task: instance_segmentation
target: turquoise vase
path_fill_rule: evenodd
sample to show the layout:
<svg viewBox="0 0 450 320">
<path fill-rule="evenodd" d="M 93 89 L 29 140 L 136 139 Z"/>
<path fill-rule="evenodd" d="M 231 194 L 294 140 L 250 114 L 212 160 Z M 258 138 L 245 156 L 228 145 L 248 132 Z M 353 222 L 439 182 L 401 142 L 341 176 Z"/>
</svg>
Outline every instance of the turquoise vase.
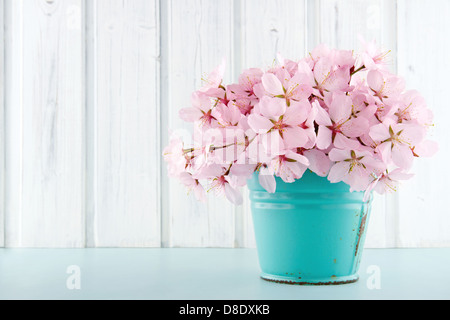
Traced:
<svg viewBox="0 0 450 320">
<path fill-rule="evenodd" d="M 359 280 L 358 271 L 364 246 L 366 231 L 371 209 L 371 201 L 363 202 L 364 193 L 358 192 L 350 193 L 348 185 L 344 183 L 332 184 L 325 178 L 320 177 L 308 170 L 302 178 L 291 184 L 286 183 L 277 177 L 277 186 L 276 193 L 270 194 L 263 189 L 256 173 L 248 182 L 258 255 L 263 279 L 280 283 L 306 285 L 330 285 L 352 283 Z"/>
</svg>

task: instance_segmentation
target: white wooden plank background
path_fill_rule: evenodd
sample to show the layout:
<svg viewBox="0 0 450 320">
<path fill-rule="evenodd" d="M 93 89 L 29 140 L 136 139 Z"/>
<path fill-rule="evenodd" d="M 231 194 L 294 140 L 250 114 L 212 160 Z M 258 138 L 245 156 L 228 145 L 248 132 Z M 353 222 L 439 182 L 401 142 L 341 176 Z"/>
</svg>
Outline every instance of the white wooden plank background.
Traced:
<svg viewBox="0 0 450 320">
<path fill-rule="evenodd" d="M 4 106 L 4 89 L 5 85 L 4 80 L 4 2 L 0 2 L 0 35 L 1 39 L 0 46 L 0 247 L 4 247 L 4 187 L 5 165 L 5 138 L 4 117 L 5 113 Z"/>
<path fill-rule="evenodd" d="M 238 208 L 211 194 L 206 204 L 197 203 L 178 182 L 167 178 L 161 152 L 169 137 L 168 130 L 193 129 L 178 119 L 178 110 L 189 105 L 191 92 L 201 85 L 201 77 L 218 65 L 224 56 L 228 62 L 225 81 L 235 81 L 242 70 L 249 67 L 265 67 L 272 64 L 278 52 L 287 58 L 299 59 L 320 42 L 342 49 L 359 49 L 358 34 L 392 51 L 391 69 L 406 78 L 409 87 L 422 91 L 437 117 L 435 135 L 441 145 L 441 152 L 434 160 L 423 159 L 416 167 L 418 177 L 404 184 L 401 192 L 394 196 L 376 198 L 366 246 L 377 247 L 450 246 L 450 217 L 445 200 L 445 183 L 450 177 L 445 165 L 449 141 L 443 120 L 448 113 L 445 103 L 446 81 L 450 66 L 445 54 L 450 45 L 447 33 L 450 10 L 448 1 L 362 0 L 54 0 L 4 0 L 0 6 L 0 23 L 4 16 L 5 38 L 0 45 L 0 63 L 5 61 L 4 69 L 0 67 L 1 100 L 6 102 L 0 106 L 0 149 L 0 246 L 25 247 L 255 247 L 249 202 Z"/>
<path fill-rule="evenodd" d="M 93 162 L 93 195 L 94 210 L 89 212 L 88 245 L 98 247 L 160 247 L 159 184 L 159 161 L 160 157 L 159 130 L 159 2 L 146 0 L 123 1 L 119 0 L 97 0 L 89 2 L 90 10 L 94 11 L 94 49 L 88 51 L 93 53 L 94 70 L 90 75 L 94 77 L 92 84 L 96 89 L 88 106 L 88 112 L 93 112 L 94 125 L 93 136 L 95 147 L 88 159 Z"/>
<path fill-rule="evenodd" d="M 6 245 L 10 247 L 84 247 L 84 207 L 85 187 L 84 136 L 84 35 L 82 6 L 83 0 L 37 1 L 10 0 L 5 2 L 7 22 L 6 26 L 8 34 L 6 62 L 8 69 L 6 76 L 7 87 L 6 152 Z"/>
<path fill-rule="evenodd" d="M 399 192 L 398 215 L 398 226 L 395 239 L 395 246 L 410 247 L 450 246 L 450 208 L 448 204 L 448 183 L 450 176 L 448 168 L 449 162 L 450 138 L 447 121 L 450 117 L 450 110 L 448 100 L 448 77 L 450 70 L 450 62 L 447 53 L 450 49 L 450 39 L 448 35 L 450 28 L 450 2 L 443 0 L 434 1 L 425 6 L 423 1 L 414 0 L 408 1 L 400 0 L 398 4 L 399 37 L 398 44 L 398 59 L 399 73 L 407 78 L 407 86 L 413 88 L 419 88 L 435 115 L 435 126 L 432 130 L 433 139 L 440 143 L 440 152 L 432 159 L 426 159 L 416 162 L 414 169 L 416 177 L 407 183 Z"/>
</svg>

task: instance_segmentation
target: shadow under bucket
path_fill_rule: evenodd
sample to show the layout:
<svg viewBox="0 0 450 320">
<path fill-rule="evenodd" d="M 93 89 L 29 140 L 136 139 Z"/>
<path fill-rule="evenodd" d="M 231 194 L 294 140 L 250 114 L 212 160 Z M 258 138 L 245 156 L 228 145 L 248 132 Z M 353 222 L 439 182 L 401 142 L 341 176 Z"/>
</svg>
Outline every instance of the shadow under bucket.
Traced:
<svg viewBox="0 0 450 320">
<path fill-rule="evenodd" d="M 367 226 L 371 210 L 371 201 L 363 202 L 364 192 L 358 192 L 350 193 L 348 185 L 344 183 L 332 184 L 325 178 L 320 177 L 308 170 L 302 178 L 291 184 L 286 183 L 277 177 L 277 192 L 271 195 L 263 189 L 259 183 L 257 173 L 248 182 L 255 233 L 260 265 L 262 272 L 261 277 L 265 280 L 281 283 L 304 285 L 334 285 L 352 283 L 359 280 L 358 272 L 364 245 Z"/>
</svg>

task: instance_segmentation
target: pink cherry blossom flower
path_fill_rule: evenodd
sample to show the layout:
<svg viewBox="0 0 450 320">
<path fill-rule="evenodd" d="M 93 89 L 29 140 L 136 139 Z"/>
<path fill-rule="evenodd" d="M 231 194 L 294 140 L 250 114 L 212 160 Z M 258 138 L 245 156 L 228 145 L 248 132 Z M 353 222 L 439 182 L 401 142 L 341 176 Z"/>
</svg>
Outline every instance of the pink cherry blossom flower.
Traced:
<svg viewBox="0 0 450 320">
<path fill-rule="evenodd" d="M 262 166 L 260 169 L 259 178 L 259 182 L 262 187 L 269 193 L 273 193 L 272 194 L 276 192 L 276 180 L 274 176 L 274 172 L 271 170 L 266 166 Z"/>
<path fill-rule="evenodd" d="M 353 108 L 352 99 L 347 95 L 336 93 L 329 107 L 329 111 L 327 112 L 318 104 L 315 105 L 318 110 L 318 114 L 316 118 L 319 128 L 317 139 L 317 145 L 319 149 L 325 150 L 337 139 L 338 143 L 345 144 L 341 147 L 347 146 L 355 148 L 359 148 L 359 142 L 355 140 L 349 140 L 349 138 L 357 138 L 363 135 L 369 128 L 369 123 L 366 117 L 358 114 Z"/>
<path fill-rule="evenodd" d="M 331 57 L 332 53 L 332 51 L 328 46 L 324 44 L 320 44 L 312 50 L 309 56 L 311 59 L 312 60 L 311 69 L 314 69 L 314 65 L 321 59 L 323 58 L 327 58 Z"/>
<path fill-rule="evenodd" d="M 233 127 L 237 126 L 243 117 L 243 116 L 239 108 L 233 103 L 229 103 L 228 106 L 221 103 L 217 103 L 219 104 L 211 111 L 211 117 L 215 119 L 218 125 L 225 128 L 228 127 Z"/>
<path fill-rule="evenodd" d="M 248 99 L 237 99 L 233 101 L 231 101 L 230 100 L 229 105 L 231 104 L 239 109 L 241 113 L 245 116 L 247 116 L 250 114 L 254 107 L 253 101 Z"/>
<path fill-rule="evenodd" d="M 371 70 L 386 70 L 387 66 L 387 58 L 390 52 L 391 51 L 381 51 L 374 40 L 370 42 L 366 42 L 364 39 L 360 38 L 360 42 L 361 42 L 363 46 L 363 50 L 361 56 L 362 64 L 366 69 Z"/>
<path fill-rule="evenodd" d="M 187 122 L 199 122 L 203 126 L 208 127 L 212 127 L 217 121 L 212 115 L 213 108 L 213 104 L 210 97 L 198 91 L 192 94 L 192 107 L 188 108 L 181 109 L 179 113 L 181 119 Z"/>
<path fill-rule="evenodd" d="M 238 161 L 239 164 L 245 163 L 258 164 L 264 164 L 268 163 L 272 160 L 273 156 L 267 152 L 262 142 L 265 138 L 265 135 L 255 135 L 255 137 L 249 142 L 248 146 L 245 151 L 241 156 L 241 157 Z"/>
<path fill-rule="evenodd" d="M 399 103 L 396 105 L 397 109 L 393 111 L 395 111 L 394 115 L 398 123 L 401 123 L 409 121 L 415 121 L 422 125 L 431 125 L 433 121 L 433 115 L 431 110 L 427 109 L 425 100 L 417 91 L 411 90 L 413 91 L 408 91 L 402 94 L 400 97 Z"/>
<path fill-rule="evenodd" d="M 242 195 L 238 189 L 232 185 L 232 180 L 230 176 L 226 175 L 222 175 L 213 179 L 211 185 L 211 189 L 215 191 L 217 195 L 225 195 L 228 200 L 232 203 L 236 205 L 240 205 L 243 203 L 243 199 Z"/>
<path fill-rule="evenodd" d="M 310 149 L 312 150 L 307 150 L 302 152 L 305 157 L 309 160 L 310 166 L 309 164 L 309 169 L 318 175 L 318 176 L 325 177 L 327 176 L 330 170 L 333 163 L 329 158 L 323 151 L 315 149 Z"/>
<path fill-rule="evenodd" d="M 236 177 L 244 177 L 247 179 L 249 179 L 255 171 L 257 167 L 257 165 L 248 163 L 244 164 L 236 163 L 238 164 L 233 165 L 230 171 L 231 174 Z"/>
<path fill-rule="evenodd" d="M 424 141 L 413 148 L 413 152 L 416 157 L 431 157 L 435 155 L 439 150 L 439 146 L 437 142 L 435 141 L 430 140 L 426 140 Z"/>
<path fill-rule="evenodd" d="M 306 170 L 310 164 L 308 158 L 291 151 L 287 151 L 285 154 L 277 156 L 271 161 L 270 166 L 271 172 L 274 172 L 276 176 L 279 176 L 284 182 L 288 183 L 292 183 L 296 180 L 301 178 Z"/>
<path fill-rule="evenodd" d="M 261 83 L 261 79 L 264 73 L 261 69 L 254 68 L 244 71 L 239 77 L 239 83 L 237 84 L 229 85 L 227 88 L 228 95 L 231 99 L 238 100 L 242 100 L 247 102 L 245 103 L 253 104 L 257 102 L 257 98 L 254 91 L 255 90 L 255 86 Z"/>
<path fill-rule="evenodd" d="M 365 191 L 369 184 L 371 176 L 375 172 L 382 172 L 385 168 L 384 163 L 376 159 L 369 153 L 350 150 L 345 150 L 333 149 L 329 154 L 330 160 L 336 162 L 329 172 L 328 178 L 330 182 L 335 183 L 342 181 L 350 185 L 352 190 L 357 191 Z"/>
<path fill-rule="evenodd" d="M 375 97 L 377 97 L 381 102 L 384 99 L 395 97 L 400 95 L 404 89 L 404 80 L 400 78 L 393 75 L 376 70 L 373 70 L 368 73 L 367 77 L 367 81 L 368 85 L 373 92 Z"/>
<path fill-rule="evenodd" d="M 222 62 L 216 69 L 203 79 L 205 84 L 199 91 L 205 94 L 206 96 L 215 98 L 224 99 L 226 92 L 225 88 L 222 86 L 223 78 L 225 72 L 226 66 L 226 62 L 223 58 Z"/>
<path fill-rule="evenodd" d="M 405 170 L 409 170 L 412 166 L 414 155 L 412 150 L 415 146 L 420 144 L 423 140 L 425 136 L 425 129 L 418 125 L 393 124 L 389 125 L 383 123 L 375 126 L 370 129 L 370 135 L 374 141 L 379 143 L 377 149 L 386 163 L 392 162 L 399 167 Z"/>
<path fill-rule="evenodd" d="M 292 77 L 298 72 L 298 69 L 299 63 L 288 59 L 285 59 L 279 52 L 277 55 L 277 59 L 280 64 L 281 68 L 286 70 L 289 74 L 291 78 Z"/>
<path fill-rule="evenodd" d="M 180 174 L 179 178 L 182 183 L 186 186 L 189 192 L 194 192 L 195 197 L 198 201 L 205 202 L 206 200 L 206 193 L 203 187 L 200 183 L 199 180 L 194 179 L 191 174 L 187 173 L 188 172 L 184 172 Z"/>
<path fill-rule="evenodd" d="M 379 194 L 391 193 L 396 192 L 398 187 L 399 181 L 403 180 L 407 180 L 411 179 L 414 175 L 405 173 L 401 169 L 397 169 L 389 173 L 386 172 L 382 174 L 377 178 L 373 179 L 366 191 L 365 190 L 364 201 L 369 201 L 372 191 L 376 191 Z"/>
<path fill-rule="evenodd" d="M 178 177 L 182 173 L 183 173 L 186 168 L 187 163 L 186 156 L 184 149 L 184 145 L 183 141 L 179 138 L 173 138 L 168 146 L 164 149 L 163 154 L 164 159 L 168 164 L 168 173 L 170 177 Z"/>
<path fill-rule="evenodd" d="M 304 74 L 300 73 L 295 74 L 292 78 L 289 73 L 289 72 L 284 69 L 279 69 L 276 75 L 271 73 L 267 73 L 263 75 L 262 80 L 262 85 L 264 89 L 264 95 L 268 95 L 272 97 L 286 100 L 286 104 L 290 106 L 291 100 L 298 101 L 304 100 L 309 98 L 312 92 L 312 87 L 304 80 L 306 79 Z M 262 93 L 259 93 L 260 98 Z"/>
<path fill-rule="evenodd" d="M 258 112 L 249 116 L 249 125 L 254 131 L 263 136 L 261 139 L 266 151 L 273 155 L 281 155 L 285 150 L 297 148 L 305 146 L 309 139 L 308 135 L 302 127 L 307 120 L 312 106 L 307 102 L 294 102 L 288 108 L 284 100 L 265 96 L 261 100 L 258 106 Z"/>
<path fill-rule="evenodd" d="M 316 83 L 317 84 L 315 88 L 324 96 L 324 92 L 332 92 L 339 91 L 344 92 L 349 89 L 350 75 L 350 68 L 347 66 L 339 66 L 335 64 L 331 58 L 322 58 L 314 65 L 314 75 Z"/>
</svg>

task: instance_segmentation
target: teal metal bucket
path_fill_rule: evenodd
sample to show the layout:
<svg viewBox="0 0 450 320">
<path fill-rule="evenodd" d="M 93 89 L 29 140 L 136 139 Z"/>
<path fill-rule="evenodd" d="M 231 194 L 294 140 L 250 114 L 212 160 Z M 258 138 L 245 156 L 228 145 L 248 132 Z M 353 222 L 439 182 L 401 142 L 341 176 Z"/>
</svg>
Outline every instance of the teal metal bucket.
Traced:
<svg viewBox="0 0 450 320">
<path fill-rule="evenodd" d="M 348 185 L 344 183 L 332 184 L 325 178 L 320 177 L 308 170 L 302 178 L 291 184 L 285 183 L 277 177 L 277 192 L 271 195 L 262 188 L 256 174 L 248 181 L 256 240 L 260 265 L 262 272 L 261 277 L 265 280 L 281 283 L 304 285 L 333 285 L 357 282 L 359 278 L 358 271 L 364 246 L 366 231 L 371 209 L 371 201 L 363 202 L 364 193 L 358 192 L 350 193 Z"/>
</svg>

